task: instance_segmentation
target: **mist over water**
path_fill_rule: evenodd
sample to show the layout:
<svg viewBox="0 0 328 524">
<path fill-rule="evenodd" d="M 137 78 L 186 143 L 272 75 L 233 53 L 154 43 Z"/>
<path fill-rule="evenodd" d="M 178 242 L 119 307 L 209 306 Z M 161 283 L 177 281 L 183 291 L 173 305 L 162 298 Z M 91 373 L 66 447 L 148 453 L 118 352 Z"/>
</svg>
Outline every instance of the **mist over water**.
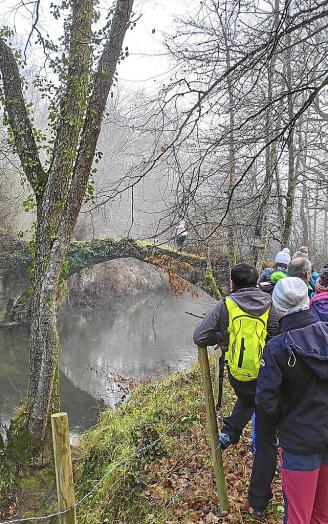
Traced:
<svg viewBox="0 0 328 524">
<path fill-rule="evenodd" d="M 70 427 L 74 432 L 78 432 L 94 424 L 100 409 L 106 406 L 113 406 L 125 398 L 128 390 L 126 377 L 137 381 L 174 370 L 182 370 L 198 357 L 192 341 L 192 334 L 198 319 L 185 313 L 187 311 L 197 315 L 203 315 L 213 303 L 213 299 L 201 291 L 197 298 L 188 293 L 176 298 L 167 294 L 150 295 L 131 303 L 117 301 L 114 308 L 106 310 L 100 309 L 82 310 L 64 315 L 60 320 L 62 347 L 60 359 L 61 374 L 60 383 L 62 404 L 61 409 L 69 413 Z M 0 407 L 2 422 L 7 424 L 15 406 L 19 403 L 26 390 L 28 375 L 28 333 L 21 328 L 9 329 L 1 328 L 0 333 Z"/>
</svg>

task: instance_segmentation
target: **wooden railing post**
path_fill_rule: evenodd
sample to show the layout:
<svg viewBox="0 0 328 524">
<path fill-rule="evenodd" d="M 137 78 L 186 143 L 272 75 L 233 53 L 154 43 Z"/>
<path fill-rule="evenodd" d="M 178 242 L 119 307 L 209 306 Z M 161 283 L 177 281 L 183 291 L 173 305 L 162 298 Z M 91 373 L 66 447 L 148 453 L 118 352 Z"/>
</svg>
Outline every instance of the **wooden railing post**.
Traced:
<svg viewBox="0 0 328 524">
<path fill-rule="evenodd" d="M 199 361 L 202 377 L 207 417 L 208 428 L 212 452 L 213 463 L 220 508 L 221 512 L 228 511 L 229 505 L 227 495 L 226 485 L 223 467 L 221 451 L 219 445 L 219 438 L 217 421 L 213 395 L 207 348 L 198 346 Z"/>
<path fill-rule="evenodd" d="M 56 413 L 51 416 L 51 420 L 53 444 L 57 487 L 58 507 L 59 511 L 64 511 L 71 507 L 72 509 L 66 513 L 60 516 L 60 524 L 77 524 L 76 516 L 75 499 L 73 477 L 69 436 L 68 418 L 67 413 Z"/>
</svg>

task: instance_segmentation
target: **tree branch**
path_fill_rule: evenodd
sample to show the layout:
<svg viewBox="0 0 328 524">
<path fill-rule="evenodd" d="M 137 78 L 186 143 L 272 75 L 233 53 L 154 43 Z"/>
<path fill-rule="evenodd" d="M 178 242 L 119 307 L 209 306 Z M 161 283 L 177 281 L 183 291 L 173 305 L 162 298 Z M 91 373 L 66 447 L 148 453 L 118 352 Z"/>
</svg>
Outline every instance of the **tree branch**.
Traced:
<svg viewBox="0 0 328 524">
<path fill-rule="evenodd" d="M 121 50 L 126 31 L 129 26 L 133 3 L 133 0 L 117 0 L 115 11 L 112 22 L 110 34 L 105 46 L 99 62 L 94 87 L 90 99 L 81 138 L 79 150 L 74 170 L 65 217 L 61 230 L 67 229 L 68 235 L 73 228 L 83 201 L 86 187 L 93 161 L 97 143 L 101 127 L 102 120 Z"/>
<path fill-rule="evenodd" d="M 319 101 L 319 97 L 317 97 L 314 101 L 314 103 L 313 104 L 316 112 L 321 118 L 323 120 L 327 122 L 328 122 L 328 113 L 324 111 L 320 108 Z"/>
<path fill-rule="evenodd" d="M 28 46 L 30 43 L 33 33 L 37 28 L 38 23 L 39 19 L 40 11 L 40 4 L 41 0 L 36 0 L 36 2 L 34 10 L 34 15 L 35 17 L 32 23 L 32 26 L 27 39 L 24 50 L 24 57 L 26 61 L 26 53 Z"/>
<path fill-rule="evenodd" d="M 22 91 L 22 83 L 17 63 L 13 52 L 4 40 L 0 39 L 0 68 L 2 79 L 4 94 L 4 106 L 9 118 L 9 123 L 13 133 L 15 149 L 19 157 L 24 172 L 36 196 L 38 201 L 42 193 L 45 177 L 45 173 L 39 158 L 37 145 L 33 133 L 33 128 L 26 106 Z"/>
</svg>

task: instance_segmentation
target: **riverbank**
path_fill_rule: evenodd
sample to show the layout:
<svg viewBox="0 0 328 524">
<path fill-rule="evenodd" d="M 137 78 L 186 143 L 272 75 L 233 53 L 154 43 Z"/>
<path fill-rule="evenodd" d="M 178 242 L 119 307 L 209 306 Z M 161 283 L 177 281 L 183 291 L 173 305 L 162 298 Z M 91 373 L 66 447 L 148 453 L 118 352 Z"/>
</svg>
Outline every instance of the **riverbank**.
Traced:
<svg viewBox="0 0 328 524">
<path fill-rule="evenodd" d="M 78 447 L 73 450 L 74 473 L 77 500 L 85 499 L 78 507 L 78 522 L 84 524 L 116 523 L 123 524 L 153 524 L 226 523 L 237 524 L 253 522 L 253 518 L 246 510 L 247 489 L 252 461 L 250 427 L 239 445 L 228 449 L 224 454 L 224 464 L 231 508 L 229 516 L 219 517 L 215 483 L 207 437 L 206 418 L 199 366 L 195 364 L 186 371 L 172 374 L 148 384 L 142 384 L 133 391 L 129 399 L 115 410 L 109 409 L 102 414 L 96 426 L 82 435 Z M 55 489 L 53 469 L 51 463 L 43 470 L 30 470 L 28 475 L 20 479 L 16 506 L 20 516 L 43 515 L 55 510 Z M 281 522 L 282 505 L 279 481 L 275 480 L 274 495 L 268 520 L 269 524 Z M 226 382 L 223 412 L 228 413 L 234 400 L 232 393 Z"/>
<path fill-rule="evenodd" d="M 218 516 L 215 483 L 207 438 L 206 419 L 199 367 L 195 365 L 186 372 L 172 374 L 163 379 L 148 385 L 141 385 L 134 391 L 129 400 L 115 411 L 109 410 L 102 415 L 97 426 L 83 435 L 79 446 L 74 452 L 75 472 L 75 482 L 78 487 L 77 493 L 79 500 L 95 488 L 94 492 L 83 502 L 79 511 L 79 522 L 86 524 L 111 523 L 166 524 L 195 522 L 212 524 L 221 522 L 238 523 L 253 522 L 253 518 L 245 510 L 248 483 L 252 461 L 252 454 L 250 450 L 250 428 L 237 448 L 231 448 L 224 453 L 224 460 L 231 510 L 229 515 L 222 518 Z M 275 497 L 270 509 L 269 523 L 280 522 L 281 502 L 279 481 L 274 486 Z M 228 412 L 234 399 L 230 389 L 226 386 L 224 411 Z"/>
</svg>

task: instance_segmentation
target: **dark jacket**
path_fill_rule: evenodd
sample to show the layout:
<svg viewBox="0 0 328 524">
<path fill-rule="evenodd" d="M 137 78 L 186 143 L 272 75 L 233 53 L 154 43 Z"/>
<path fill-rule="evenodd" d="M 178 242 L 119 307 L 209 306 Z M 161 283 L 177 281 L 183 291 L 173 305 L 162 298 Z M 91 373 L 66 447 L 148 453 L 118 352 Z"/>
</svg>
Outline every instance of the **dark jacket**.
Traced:
<svg viewBox="0 0 328 524">
<path fill-rule="evenodd" d="M 268 267 L 264 269 L 259 278 L 258 282 L 260 283 L 269 281 L 272 274 L 274 273 L 275 269 L 270 267 Z"/>
<path fill-rule="evenodd" d="M 229 319 L 227 309 L 224 300 L 220 300 L 207 314 L 203 320 L 198 324 L 194 332 L 193 339 L 195 344 L 201 346 L 212 346 L 221 343 L 227 347 L 229 339 L 227 331 L 229 323 Z M 249 288 L 243 288 L 233 292 L 230 296 L 241 309 L 251 315 L 260 316 L 271 306 L 271 296 L 256 287 Z M 268 339 L 274 336 L 278 333 L 278 316 L 272 305 L 271 307 L 267 325 L 268 335 Z"/>
<path fill-rule="evenodd" d="M 288 315 L 283 318 L 281 324 L 282 333 L 269 341 L 264 350 L 263 363 L 258 377 L 256 399 L 256 408 L 269 435 L 277 427 L 281 447 L 292 454 L 307 454 L 322 453 L 328 451 L 328 326 L 322 322 L 316 322 L 311 312 L 307 310 Z"/>
<path fill-rule="evenodd" d="M 269 282 L 273 273 L 280 271 L 286 274 L 287 272 L 287 265 L 283 265 L 275 264 L 275 268 L 268 267 L 264 269 L 259 278 L 258 283 Z"/>
</svg>

